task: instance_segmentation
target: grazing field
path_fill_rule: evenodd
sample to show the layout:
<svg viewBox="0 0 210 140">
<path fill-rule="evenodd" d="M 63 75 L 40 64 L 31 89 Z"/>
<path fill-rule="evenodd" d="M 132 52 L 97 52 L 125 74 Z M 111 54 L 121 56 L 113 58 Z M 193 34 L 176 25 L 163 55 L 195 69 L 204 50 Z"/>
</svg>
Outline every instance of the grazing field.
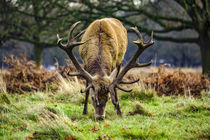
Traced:
<svg viewBox="0 0 210 140">
<path fill-rule="evenodd" d="M 130 93 L 120 93 L 120 103 L 123 113 L 122 117 L 117 116 L 111 101 L 108 102 L 106 109 L 106 120 L 101 122 L 95 121 L 93 117 L 93 106 L 89 104 L 88 115 L 82 115 L 84 96 L 79 93 L 79 89 L 71 92 L 46 93 L 40 92 L 19 95 L 17 94 L 1 94 L 0 109 L 0 139 L 62 139 L 101 139 L 113 139 L 117 140 L 126 139 L 210 139 L 210 104 L 209 100 L 210 96 L 210 92 L 203 92 L 201 98 L 194 98 L 190 96 L 166 96 L 160 97 L 156 96 L 154 91 L 147 91 L 143 90 Z"/>
<path fill-rule="evenodd" d="M 119 102 L 124 116 L 117 116 L 110 98 L 107 104 L 106 111 L 106 121 L 96 121 L 94 118 L 94 110 L 89 99 L 88 115 L 82 115 L 84 99 L 84 94 L 80 93 L 80 89 L 84 89 L 84 81 L 76 78 L 67 78 L 67 69 L 74 71 L 72 68 L 62 68 L 58 71 L 47 71 L 42 68 L 35 69 L 33 62 L 23 61 L 13 59 L 7 62 L 11 65 L 7 70 L 0 70 L 0 139 L 6 140 L 11 139 L 44 139 L 64 139 L 68 140 L 81 139 L 113 140 L 132 139 L 210 139 L 210 101 L 209 78 L 201 75 L 193 69 L 178 70 L 162 68 L 163 67 L 138 70 L 134 70 L 128 73 L 126 79 L 135 79 L 140 78 L 140 81 L 134 85 L 125 87 L 134 89 L 129 93 L 119 92 Z"/>
</svg>

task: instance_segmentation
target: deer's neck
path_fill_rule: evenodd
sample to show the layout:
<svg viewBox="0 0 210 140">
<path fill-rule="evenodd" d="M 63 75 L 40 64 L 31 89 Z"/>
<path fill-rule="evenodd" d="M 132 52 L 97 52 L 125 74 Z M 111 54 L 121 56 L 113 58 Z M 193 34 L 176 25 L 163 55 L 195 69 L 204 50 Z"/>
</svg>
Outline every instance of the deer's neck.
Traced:
<svg viewBox="0 0 210 140">
<path fill-rule="evenodd" d="M 105 74 L 105 72 L 101 62 L 101 60 L 97 59 L 95 60 L 88 63 L 90 64 L 86 65 L 85 69 L 93 76 L 95 75 L 104 76 Z"/>
</svg>

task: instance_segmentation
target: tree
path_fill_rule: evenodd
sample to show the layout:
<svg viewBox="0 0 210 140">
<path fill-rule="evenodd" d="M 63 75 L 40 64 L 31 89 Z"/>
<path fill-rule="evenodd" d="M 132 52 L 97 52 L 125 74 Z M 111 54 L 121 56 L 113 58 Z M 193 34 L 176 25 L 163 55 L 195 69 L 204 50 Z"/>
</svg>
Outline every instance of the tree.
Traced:
<svg viewBox="0 0 210 140">
<path fill-rule="evenodd" d="M 202 66 L 204 74 L 208 74 L 210 70 L 210 2 L 207 0 L 153 0 L 117 0 L 113 1 L 105 0 L 100 0 L 92 2 L 91 0 L 83 1 L 83 5 L 88 8 L 80 10 L 80 14 L 89 13 L 89 18 L 92 19 L 104 17 L 112 17 L 116 18 L 120 20 L 129 26 L 136 26 L 143 32 L 149 35 L 153 29 L 154 33 L 154 37 L 158 40 L 175 42 L 180 43 L 196 43 L 200 48 L 202 60 Z M 199 35 L 191 37 L 174 37 L 169 34 L 174 31 L 179 32 L 189 30 L 189 29 L 194 31 Z M 167 11 L 163 10 L 167 9 Z"/>
<path fill-rule="evenodd" d="M 19 40 L 31 43 L 34 45 L 34 59 L 38 67 L 42 64 L 42 56 L 44 48 L 56 47 L 56 34 L 59 32 L 66 33 L 63 31 L 67 31 L 71 24 L 75 22 L 74 18 L 66 9 L 62 9 L 59 5 L 68 5 L 70 2 L 63 0 L 59 1 L 55 0 L 48 1 L 38 0 L 19 0 L 15 1 L 11 0 L 2 0 L 0 4 L 1 5 L 0 10 L 1 8 L 0 27 L 1 31 L 0 36 L 1 40 L 5 40 L 12 39 Z"/>
<path fill-rule="evenodd" d="M 137 26 L 140 31 L 150 35 L 153 29 L 154 33 L 154 38 L 158 40 L 175 42 L 180 43 L 193 43 L 199 45 L 201 54 L 203 73 L 207 74 L 210 69 L 210 2 L 207 0 L 112 0 L 114 1 L 106 0 L 62 0 L 58 1 L 54 0 L 50 1 L 34 0 L 18 0 L 15 3 L 8 0 L 3 0 L 2 8 L 4 12 L 1 12 L 0 22 L 3 22 L 3 32 L 0 33 L 0 39 L 11 38 L 31 42 L 36 46 L 34 50 L 35 58 L 38 65 L 40 64 L 41 55 L 43 48 L 48 47 L 55 46 L 55 35 L 58 33 L 66 33 L 71 24 L 79 20 L 84 23 L 82 28 L 87 27 L 90 23 L 96 19 L 106 17 L 113 17 L 118 19 L 128 26 Z M 181 37 L 173 32 L 188 32 L 188 30 L 196 32 L 198 36 L 192 36 L 190 35 Z"/>
<path fill-rule="evenodd" d="M 161 13 L 153 14 L 148 10 L 144 9 L 143 8 L 139 9 L 134 6 L 130 7 L 131 6 L 127 6 L 124 10 L 137 11 L 137 13 L 142 14 L 161 26 L 163 29 L 159 30 L 155 30 L 156 33 L 164 33 L 174 31 L 183 31 L 181 30 L 191 29 L 197 32 L 198 36 L 195 38 L 176 38 L 157 35 L 153 36 L 157 39 L 160 40 L 164 40 L 183 43 L 195 43 L 199 45 L 200 47 L 202 62 L 203 73 L 207 74 L 210 70 L 210 2 L 207 0 L 174 0 L 181 8 L 174 7 L 178 10 L 184 11 L 180 14 L 186 14 L 186 16 L 185 17 L 181 15 L 170 16 L 166 14 L 165 15 L 161 15 Z M 166 3 L 170 4 L 170 2 L 166 0 L 161 0 L 163 1 L 158 0 L 155 4 L 151 4 L 152 6 L 156 8 L 157 3 L 160 2 L 164 1 Z M 144 31 L 148 33 L 152 31 L 145 28 Z M 171 5 L 168 5 L 168 6 L 172 9 Z M 167 24 L 171 22 L 171 25 Z M 154 10 L 153 8 L 154 12 L 158 12 Z M 171 12 L 175 12 L 177 11 L 173 11 Z"/>
<path fill-rule="evenodd" d="M 193 28 L 199 35 L 197 39 L 196 38 L 196 43 L 200 46 L 202 62 L 203 73 L 207 73 L 210 75 L 209 70 L 210 72 L 210 2 L 207 0 L 176 0 L 176 2 L 180 4 L 181 7 L 185 9 L 186 13 L 188 14 L 191 19 L 191 23 Z"/>
</svg>

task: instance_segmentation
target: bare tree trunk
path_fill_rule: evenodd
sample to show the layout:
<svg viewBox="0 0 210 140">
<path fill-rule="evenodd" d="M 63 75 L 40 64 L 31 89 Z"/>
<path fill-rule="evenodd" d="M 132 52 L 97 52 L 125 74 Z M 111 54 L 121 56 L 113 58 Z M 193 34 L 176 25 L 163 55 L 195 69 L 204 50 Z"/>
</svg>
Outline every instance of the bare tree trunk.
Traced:
<svg viewBox="0 0 210 140">
<path fill-rule="evenodd" d="M 42 47 L 38 45 L 34 45 L 34 60 L 37 66 L 40 67 L 42 64 L 42 59 L 43 49 L 44 51 L 43 47 Z"/>
<path fill-rule="evenodd" d="M 210 78 L 210 37 L 204 36 L 201 38 L 200 45 L 201 54 L 202 64 L 202 70 L 203 74 L 205 74 L 209 76 Z"/>
</svg>

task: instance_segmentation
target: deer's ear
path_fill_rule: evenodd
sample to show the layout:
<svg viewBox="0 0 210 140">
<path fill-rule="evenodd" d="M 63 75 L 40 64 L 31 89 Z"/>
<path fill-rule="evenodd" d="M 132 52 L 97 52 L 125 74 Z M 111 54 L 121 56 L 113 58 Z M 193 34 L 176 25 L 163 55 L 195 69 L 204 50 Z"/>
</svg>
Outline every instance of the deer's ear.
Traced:
<svg viewBox="0 0 210 140">
<path fill-rule="evenodd" d="M 115 68 L 109 76 L 110 81 L 112 82 L 116 77 L 118 73 L 118 68 Z"/>
</svg>

